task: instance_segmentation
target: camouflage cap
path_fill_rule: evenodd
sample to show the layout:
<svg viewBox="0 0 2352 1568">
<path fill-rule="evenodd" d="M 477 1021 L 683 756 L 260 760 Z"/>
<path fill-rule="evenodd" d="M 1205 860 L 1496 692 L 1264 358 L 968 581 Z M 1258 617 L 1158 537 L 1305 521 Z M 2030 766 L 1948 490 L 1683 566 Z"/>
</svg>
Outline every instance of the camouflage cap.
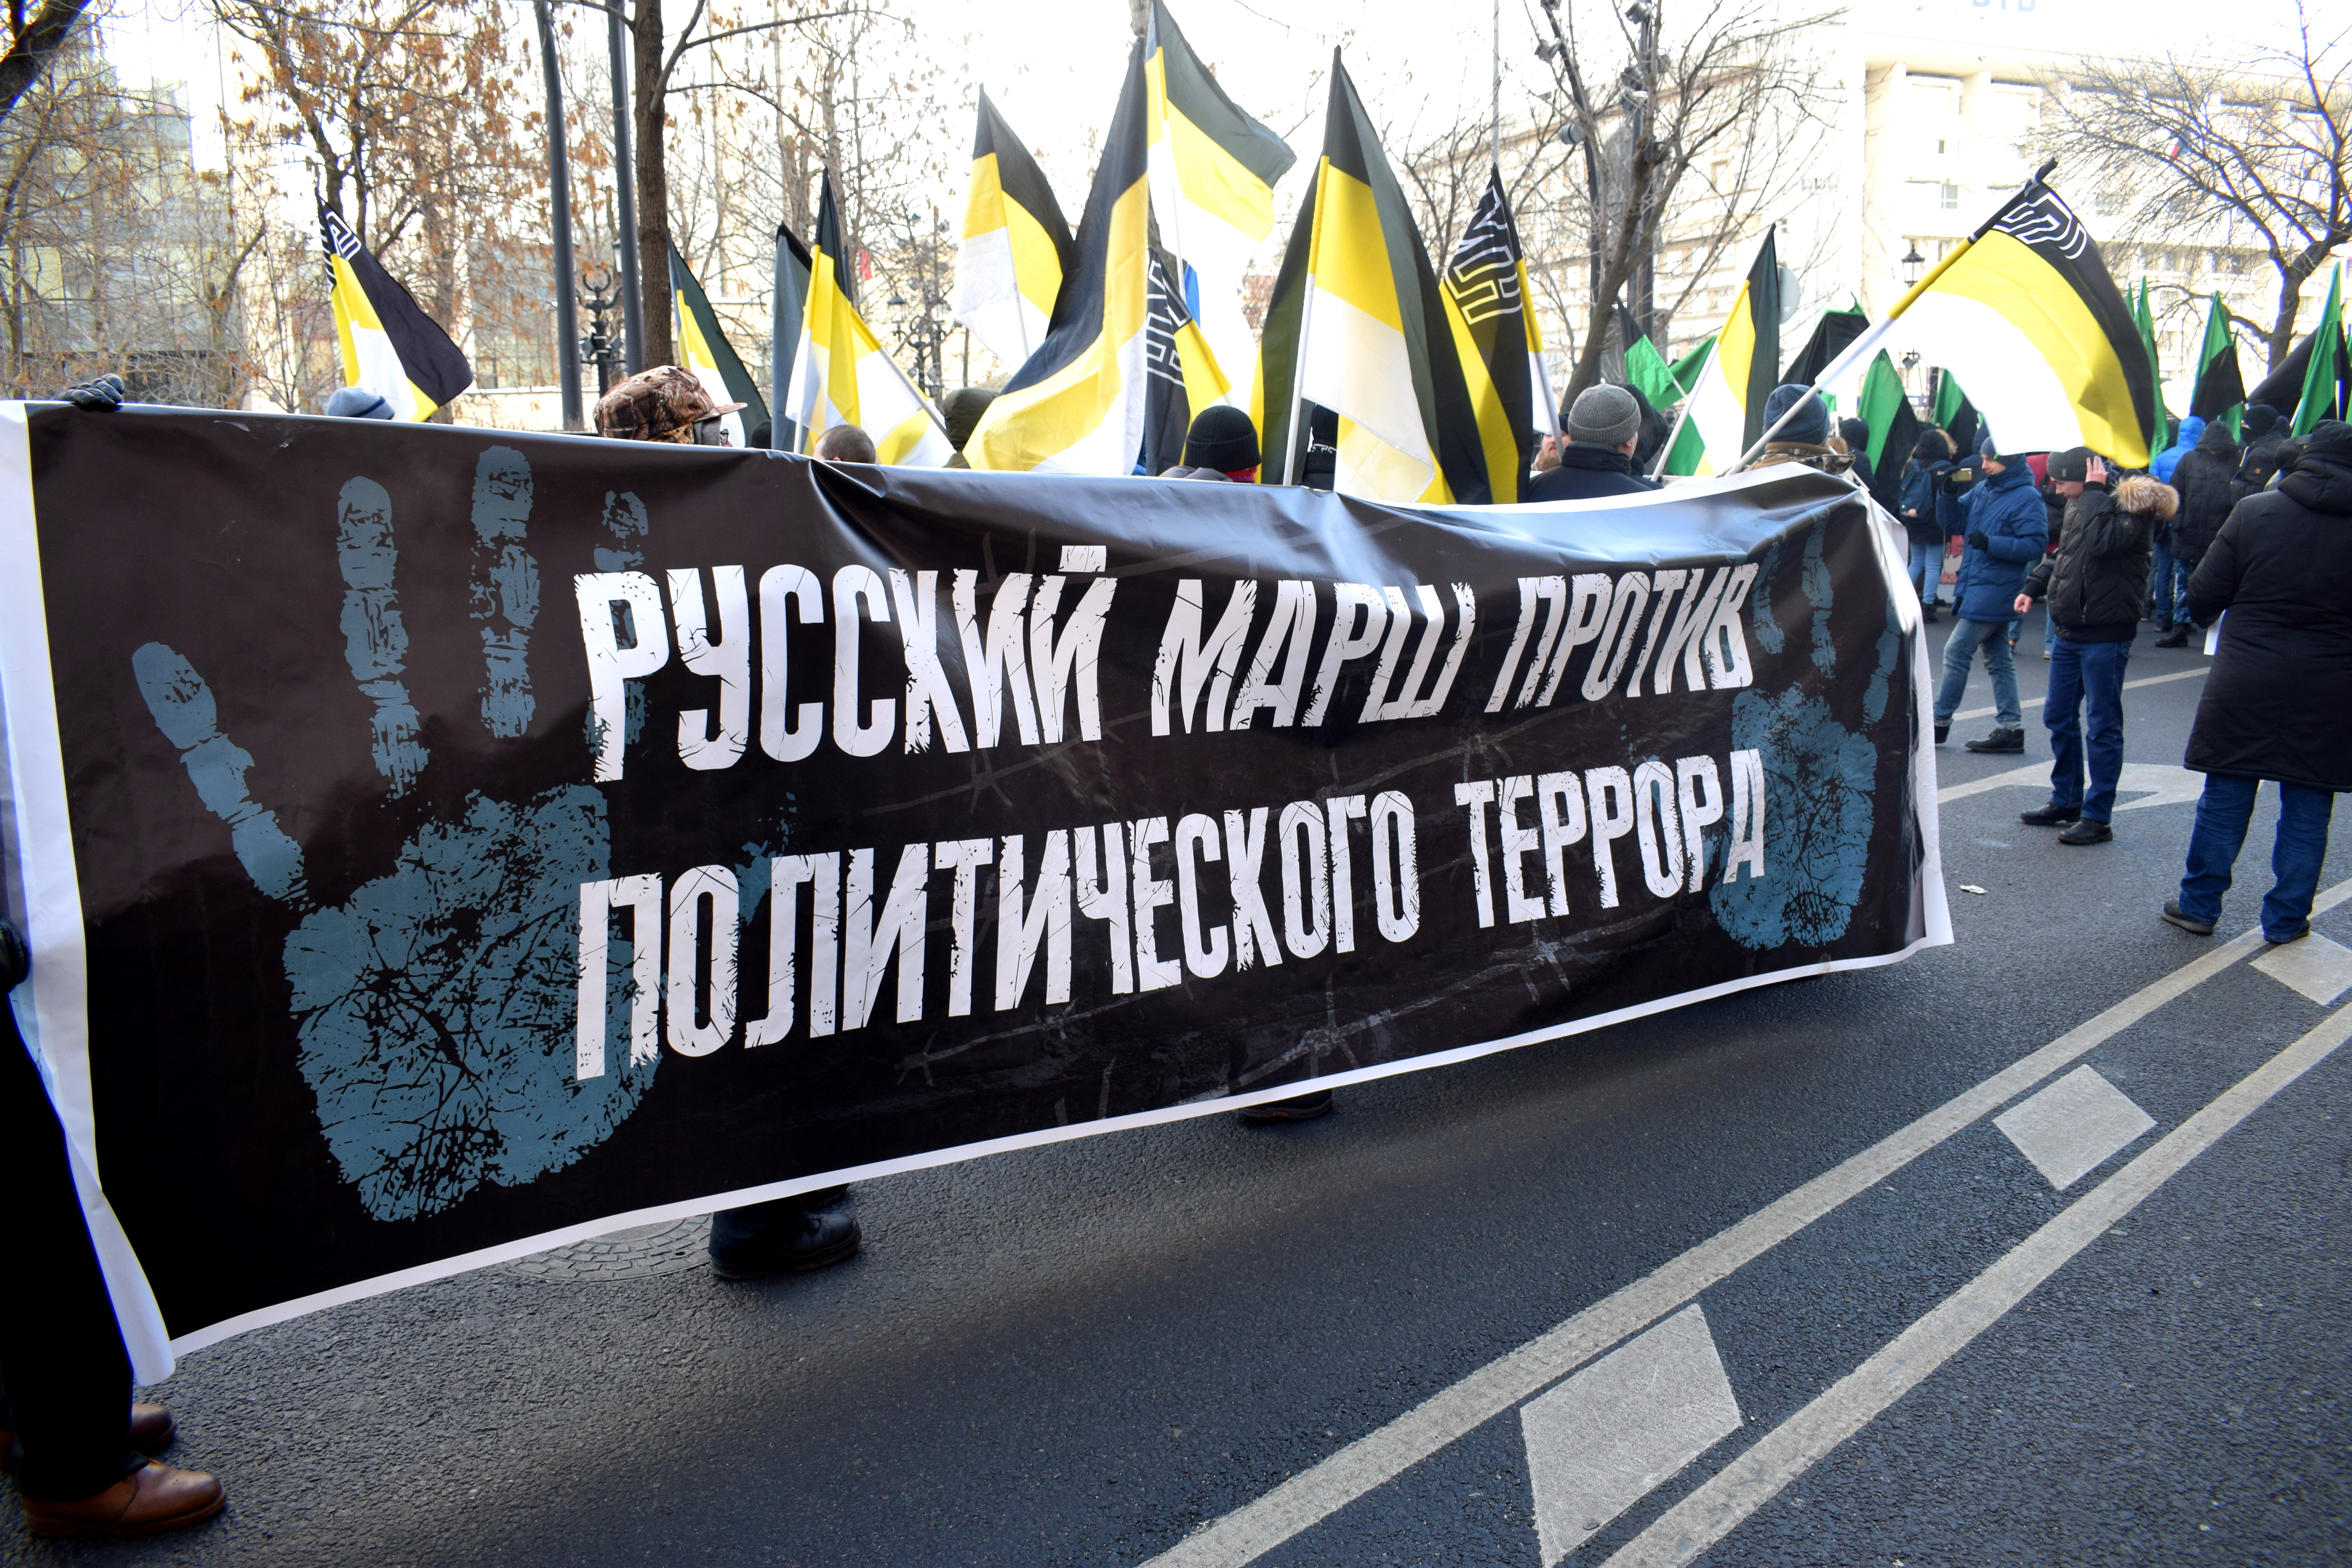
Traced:
<svg viewBox="0 0 2352 1568">
<path fill-rule="evenodd" d="M 743 403 L 713 404 L 706 388 L 691 372 L 673 364 L 652 367 L 620 383 L 597 401 L 594 418 L 598 435 L 610 438 L 692 444 L 694 425 L 698 421 L 745 407 Z"/>
</svg>

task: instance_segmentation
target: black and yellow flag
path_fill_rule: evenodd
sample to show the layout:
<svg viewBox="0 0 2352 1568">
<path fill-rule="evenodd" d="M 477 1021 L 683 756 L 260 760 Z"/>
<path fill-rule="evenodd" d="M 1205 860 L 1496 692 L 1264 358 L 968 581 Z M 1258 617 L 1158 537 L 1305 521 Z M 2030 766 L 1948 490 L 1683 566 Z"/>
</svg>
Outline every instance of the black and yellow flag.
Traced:
<svg viewBox="0 0 2352 1568">
<path fill-rule="evenodd" d="M 405 289 L 384 271 L 340 216 L 321 205 L 319 214 L 331 281 L 331 299 L 346 384 L 363 387 L 383 397 L 401 419 L 420 422 L 471 387 L 475 377 L 466 358 L 444 330 L 422 310 Z"/>
<path fill-rule="evenodd" d="M 769 421 L 768 406 L 756 383 L 728 340 L 706 294 L 673 241 L 668 244 L 668 261 L 680 366 L 693 373 L 715 404 L 741 403 L 747 406 L 721 417 L 732 446 L 749 446 L 749 436 Z"/>
<path fill-rule="evenodd" d="M 1494 501 L 1514 501 L 1540 436 L 1558 433 L 1558 421 L 1520 242 L 1499 169 L 1496 168 L 1444 273 L 1444 284 L 1465 374 L 1477 417 Z"/>
<path fill-rule="evenodd" d="M 1072 268 L 1063 283 L 1045 340 L 990 405 L 963 447 L 972 468 L 1123 476 L 1132 472 L 1141 451 L 1146 420 L 1150 217 L 1145 135 L 1144 43 L 1139 39 L 1132 48 L 1119 100 L 1078 228 Z"/>
<path fill-rule="evenodd" d="M 873 439 L 880 464 L 940 467 L 954 454 L 937 407 L 886 352 L 855 305 L 855 283 L 845 268 L 846 245 L 829 170 L 822 180 L 807 293 L 803 305 L 802 325 L 782 413 L 802 453 L 810 454 L 824 431 L 837 425 L 857 425 Z"/>
<path fill-rule="evenodd" d="M 1150 260 L 1147 339 L 1148 387 L 1141 470 L 1154 476 L 1181 464 L 1191 421 L 1195 413 L 1224 398 L 1230 384 L 1181 294 L 1171 257 L 1155 250 Z"/>
<path fill-rule="evenodd" d="M 1763 407 L 1778 380 L 1780 354 L 1779 331 L 1782 310 L 1775 228 L 1768 227 L 1759 251 L 1717 337 L 1715 351 L 1691 392 L 1686 422 L 1697 427 L 1706 449 L 1696 472 L 1703 476 L 1729 472 L 1763 435 Z"/>
<path fill-rule="evenodd" d="M 1494 497 L 1488 460 L 1448 297 L 1439 284 L 1413 219 L 1350 79 L 1335 50 L 1323 151 L 1276 279 L 1266 316 L 1253 401 L 1270 481 L 1293 483 L 1302 477 L 1312 404 L 1338 416 L 1334 489 L 1378 500 L 1483 504 Z"/>
<path fill-rule="evenodd" d="M 1181 33 L 1163 0 L 1151 0 L 1146 37 L 1147 130 L 1153 205 L 1161 245 L 1175 257 L 1172 276 L 1211 342 L 1236 365 L 1252 342 L 1240 296 L 1248 264 L 1274 224 L 1273 188 L 1297 158 L 1282 138 L 1234 104 Z"/>
<path fill-rule="evenodd" d="M 1969 238 L 1959 242 L 1878 322 L 1856 340 L 1821 382 L 1837 384 L 1893 338 L 1958 378 L 2007 452 L 2087 447 L 2125 468 L 2145 468 L 2161 409 L 2134 313 L 2116 286 L 2095 241 L 2063 201 L 2037 177 L 2013 195 Z"/>
<path fill-rule="evenodd" d="M 1070 268 L 1074 244 L 1065 217 L 1041 169 L 982 90 L 967 205 L 955 272 L 953 304 L 956 317 L 1008 366 L 1018 369 L 1043 342 L 1065 274 Z"/>
</svg>

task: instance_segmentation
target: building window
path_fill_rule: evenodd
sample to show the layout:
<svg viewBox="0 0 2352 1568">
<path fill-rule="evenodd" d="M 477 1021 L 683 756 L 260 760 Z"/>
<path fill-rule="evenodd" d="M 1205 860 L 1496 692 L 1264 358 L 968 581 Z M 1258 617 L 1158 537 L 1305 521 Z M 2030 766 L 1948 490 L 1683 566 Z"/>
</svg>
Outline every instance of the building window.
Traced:
<svg viewBox="0 0 2352 1568">
<path fill-rule="evenodd" d="M 1957 211 L 1959 205 L 1960 195 L 1959 185 L 1953 183 L 1945 183 L 1940 187 L 1940 207 L 1946 211 Z"/>
</svg>

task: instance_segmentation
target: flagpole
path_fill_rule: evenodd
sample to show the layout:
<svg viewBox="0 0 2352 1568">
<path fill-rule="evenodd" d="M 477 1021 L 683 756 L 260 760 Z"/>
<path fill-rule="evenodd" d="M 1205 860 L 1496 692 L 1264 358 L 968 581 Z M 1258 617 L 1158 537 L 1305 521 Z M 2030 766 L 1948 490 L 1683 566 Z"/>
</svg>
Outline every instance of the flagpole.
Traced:
<svg viewBox="0 0 2352 1568">
<path fill-rule="evenodd" d="M 551 200 L 557 338 L 556 343 L 562 428 L 571 432 L 584 429 L 579 355 L 571 209 L 562 91 L 550 0 L 537 0 L 536 9 L 546 83 Z"/>
<path fill-rule="evenodd" d="M 1648 477 L 1654 480 L 1661 476 L 1665 466 L 1669 462 L 1681 431 L 1689 416 L 1691 400 L 1690 395 L 1685 393 L 1679 405 L 1676 418 Z"/>
<path fill-rule="evenodd" d="M 1494 0 L 1491 34 L 1492 45 L 1492 89 L 1490 132 L 1492 155 L 1498 179 L 1500 175 L 1500 0 Z"/>
</svg>

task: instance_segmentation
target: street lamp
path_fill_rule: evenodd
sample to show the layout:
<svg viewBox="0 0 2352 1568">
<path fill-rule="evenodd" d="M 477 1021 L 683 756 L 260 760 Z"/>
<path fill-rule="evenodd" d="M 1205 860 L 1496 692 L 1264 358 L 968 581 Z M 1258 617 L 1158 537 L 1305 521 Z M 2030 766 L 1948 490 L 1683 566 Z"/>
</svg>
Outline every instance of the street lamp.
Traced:
<svg viewBox="0 0 2352 1568">
<path fill-rule="evenodd" d="M 1906 289 L 1917 285 L 1927 265 L 1927 259 L 1920 252 L 1916 239 L 1911 239 L 1906 254 L 1899 259 L 1898 265 Z"/>
</svg>

